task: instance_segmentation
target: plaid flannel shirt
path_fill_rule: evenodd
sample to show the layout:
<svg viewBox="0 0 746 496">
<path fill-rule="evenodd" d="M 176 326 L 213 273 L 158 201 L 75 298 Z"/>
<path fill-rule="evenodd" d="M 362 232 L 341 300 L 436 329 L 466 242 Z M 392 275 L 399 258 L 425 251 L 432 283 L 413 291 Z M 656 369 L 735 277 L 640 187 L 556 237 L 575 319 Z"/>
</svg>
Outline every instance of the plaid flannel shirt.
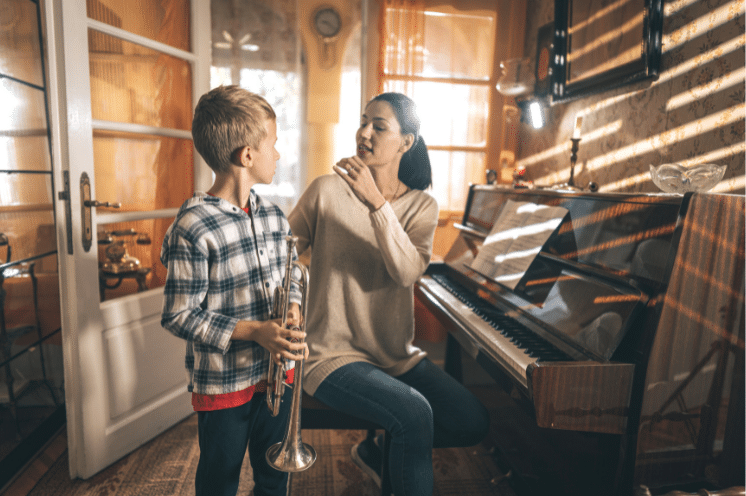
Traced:
<svg viewBox="0 0 746 496">
<path fill-rule="evenodd" d="M 165 235 L 160 259 L 168 271 L 164 292 L 164 301 L 161 324 L 167 330 L 186 341 L 186 367 L 189 391 L 209 395 L 236 392 L 251 386 L 266 378 L 270 353 L 254 341 L 231 341 L 230 337 L 238 320 L 261 321 L 270 319 L 275 288 L 282 285 L 286 269 L 287 247 L 286 236 L 291 233 L 287 219 L 277 206 L 262 199 L 252 190 L 249 198 L 254 221 L 254 231 L 251 217 L 242 209 L 220 198 L 198 193 L 184 203 Z M 291 285 L 290 301 L 300 303 L 300 292 L 297 285 Z"/>
</svg>

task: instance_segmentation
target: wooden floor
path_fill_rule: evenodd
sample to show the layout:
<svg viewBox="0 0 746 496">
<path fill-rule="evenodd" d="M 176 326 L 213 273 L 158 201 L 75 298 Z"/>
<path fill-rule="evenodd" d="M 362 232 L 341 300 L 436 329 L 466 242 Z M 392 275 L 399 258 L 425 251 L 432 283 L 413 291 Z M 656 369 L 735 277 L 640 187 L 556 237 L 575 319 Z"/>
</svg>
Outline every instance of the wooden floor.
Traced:
<svg viewBox="0 0 746 496">
<path fill-rule="evenodd" d="M 8 486 L 2 494 L 2 496 L 26 496 L 46 473 L 55 461 L 57 461 L 67 448 L 67 441 L 66 430 L 63 428 L 60 433 L 53 437 L 47 445 Z"/>
<path fill-rule="evenodd" d="M 46 446 L 8 485 L 3 492 L 0 487 L 0 496 L 27 496 L 49 469 L 65 452 L 67 448 L 67 436 L 64 426 L 57 435 L 53 436 Z M 418 341 L 416 344 L 427 351 L 432 360 L 437 364 L 441 364 L 443 352 L 438 344 L 430 344 L 425 341 Z M 484 372 L 479 370 L 478 366 L 468 362 L 464 362 L 466 377 L 475 378 L 477 383 L 483 382 L 487 377 Z M 489 394 L 481 398 L 488 401 Z"/>
</svg>

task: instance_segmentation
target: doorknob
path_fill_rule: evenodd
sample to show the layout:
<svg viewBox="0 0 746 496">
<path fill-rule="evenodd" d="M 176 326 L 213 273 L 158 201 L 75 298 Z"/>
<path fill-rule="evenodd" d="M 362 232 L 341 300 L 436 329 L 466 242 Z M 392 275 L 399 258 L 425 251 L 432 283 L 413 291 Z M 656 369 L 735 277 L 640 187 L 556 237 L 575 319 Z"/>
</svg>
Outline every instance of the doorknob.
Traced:
<svg viewBox="0 0 746 496">
<path fill-rule="evenodd" d="M 82 239 L 83 247 L 86 252 L 90 251 L 92 244 L 92 222 L 91 207 L 121 208 L 121 203 L 101 202 L 91 199 L 91 186 L 89 177 L 85 171 L 81 176 L 80 184 L 82 227 Z"/>
<path fill-rule="evenodd" d="M 83 204 L 87 207 L 102 207 L 115 208 L 119 208 L 121 207 L 121 203 L 100 202 L 96 200 L 85 200 Z"/>
</svg>

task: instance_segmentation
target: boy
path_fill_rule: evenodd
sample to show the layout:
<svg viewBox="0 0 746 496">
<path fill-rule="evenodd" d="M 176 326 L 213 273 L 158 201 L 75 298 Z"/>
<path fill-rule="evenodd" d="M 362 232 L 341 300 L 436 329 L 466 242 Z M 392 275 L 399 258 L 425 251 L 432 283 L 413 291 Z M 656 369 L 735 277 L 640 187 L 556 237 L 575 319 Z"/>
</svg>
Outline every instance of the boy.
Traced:
<svg viewBox="0 0 746 496">
<path fill-rule="evenodd" d="M 256 195 L 252 185 L 272 182 L 279 154 L 276 150 L 276 114 L 264 98 L 236 86 L 220 86 L 202 96 L 195 109 L 192 127 L 193 145 L 215 173 L 214 183 L 207 193 L 197 193 L 183 204 L 164 238 L 160 261 L 168 268 L 161 325 L 175 335 L 186 340 L 186 366 L 193 407 L 198 413 L 198 431 L 200 454 L 195 483 L 197 495 L 235 495 L 238 489 L 240 469 L 248 445 L 257 496 L 286 494 L 288 474 L 270 468 L 265 459 L 266 449 L 283 438 L 291 399 L 287 388 L 279 414 L 273 418 L 265 402 L 266 378 L 270 357 L 278 364 L 282 358 L 293 361 L 296 350 L 307 354 L 306 344 L 290 342 L 290 338 L 303 339 L 306 333 L 282 328 L 280 319 L 269 320 L 275 286 L 282 286 L 287 256 L 286 236 L 290 234 L 289 224 L 279 208 Z M 300 320 L 300 292 L 294 285 L 291 289 L 288 320 L 296 325 Z"/>
</svg>

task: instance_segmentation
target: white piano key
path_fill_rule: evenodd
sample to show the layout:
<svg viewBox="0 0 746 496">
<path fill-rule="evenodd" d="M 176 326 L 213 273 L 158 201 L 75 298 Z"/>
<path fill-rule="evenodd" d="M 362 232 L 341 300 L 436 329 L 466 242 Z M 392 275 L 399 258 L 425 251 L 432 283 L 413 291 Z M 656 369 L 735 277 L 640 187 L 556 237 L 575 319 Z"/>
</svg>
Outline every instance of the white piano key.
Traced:
<svg viewBox="0 0 746 496">
<path fill-rule="evenodd" d="M 480 317 L 470 308 L 437 282 L 428 276 L 424 276 L 419 280 L 419 284 L 438 300 L 445 307 L 452 312 L 455 318 L 462 324 L 473 332 L 473 337 L 480 345 L 486 353 L 506 368 L 509 373 L 527 387 L 527 369 L 529 364 L 535 363 L 536 359 L 529 356 L 526 351 L 518 347 L 507 338 Z"/>
</svg>

